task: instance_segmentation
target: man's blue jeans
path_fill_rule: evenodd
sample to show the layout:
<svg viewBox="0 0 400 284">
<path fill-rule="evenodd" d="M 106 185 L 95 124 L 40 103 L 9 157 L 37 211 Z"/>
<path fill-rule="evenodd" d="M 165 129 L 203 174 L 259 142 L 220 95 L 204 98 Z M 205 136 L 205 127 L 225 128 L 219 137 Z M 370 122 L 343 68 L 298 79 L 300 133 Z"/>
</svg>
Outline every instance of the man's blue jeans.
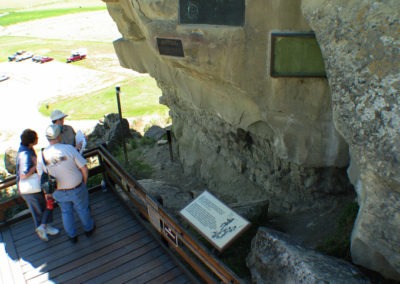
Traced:
<svg viewBox="0 0 400 284">
<path fill-rule="evenodd" d="M 86 232 L 92 230 L 94 226 L 94 221 L 90 214 L 89 203 L 89 196 L 88 191 L 86 186 L 83 182 L 78 188 L 71 190 L 56 190 L 53 194 L 54 198 L 60 206 L 61 210 L 64 228 L 68 236 L 71 238 L 75 237 L 77 235 L 75 222 L 74 217 L 74 209 L 79 217 L 85 231 Z"/>
</svg>

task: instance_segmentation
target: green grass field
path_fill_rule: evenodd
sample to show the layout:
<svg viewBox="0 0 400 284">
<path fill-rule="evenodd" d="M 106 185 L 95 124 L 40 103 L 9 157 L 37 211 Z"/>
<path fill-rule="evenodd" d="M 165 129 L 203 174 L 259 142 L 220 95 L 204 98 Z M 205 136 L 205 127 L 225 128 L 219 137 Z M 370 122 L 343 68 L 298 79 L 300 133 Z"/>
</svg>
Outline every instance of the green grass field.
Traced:
<svg viewBox="0 0 400 284">
<path fill-rule="evenodd" d="M 117 100 L 115 86 L 110 86 L 98 92 L 83 95 L 78 97 L 68 98 L 61 98 L 54 102 L 43 102 L 38 110 L 45 116 L 49 116 L 52 110 L 56 109 L 60 109 L 69 114 L 69 119 L 74 120 L 97 120 L 103 118 L 105 114 L 118 112 Z M 168 107 L 158 104 L 158 99 L 162 93 L 158 87 L 154 79 L 148 76 L 133 77 L 128 81 L 118 82 L 121 89 L 120 96 L 121 110 L 124 117 L 136 117 L 156 115 L 168 119 Z M 93 102 L 96 102 L 95 107 L 93 106 Z M 46 105 L 50 107 L 48 109 Z"/>
<path fill-rule="evenodd" d="M 89 7 L 71 8 L 49 9 L 40 10 L 22 11 L 7 9 L 1 9 L 0 14 L 5 14 L 0 17 L 0 26 L 7 26 L 28 21 L 60 16 L 68 14 L 86 12 L 101 10 L 107 9 L 103 6 L 97 7 Z"/>
</svg>

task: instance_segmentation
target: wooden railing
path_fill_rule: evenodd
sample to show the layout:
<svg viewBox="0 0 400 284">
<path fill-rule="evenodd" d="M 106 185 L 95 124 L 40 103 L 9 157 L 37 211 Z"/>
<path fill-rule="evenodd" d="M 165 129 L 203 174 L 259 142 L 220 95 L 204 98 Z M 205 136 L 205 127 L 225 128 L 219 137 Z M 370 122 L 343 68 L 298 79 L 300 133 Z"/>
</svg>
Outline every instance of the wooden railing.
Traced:
<svg viewBox="0 0 400 284">
<path fill-rule="evenodd" d="M 106 183 L 107 188 L 113 190 L 123 201 L 128 208 L 141 219 L 145 219 L 147 224 L 155 234 L 161 236 L 164 241 L 168 243 L 168 247 L 177 253 L 199 276 L 205 283 L 241 283 L 242 281 L 239 277 L 212 254 L 211 251 L 198 241 L 171 216 L 165 211 L 159 202 L 149 195 L 146 191 L 104 147 L 100 147 L 89 150 L 84 153 L 85 157 L 89 160 L 96 160 L 89 169 L 89 176 L 97 175 L 101 173 Z M 11 177 L 0 183 L 0 191 L 15 184 L 15 177 Z M 101 187 L 101 184 L 93 186 L 90 190 Z"/>
</svg>

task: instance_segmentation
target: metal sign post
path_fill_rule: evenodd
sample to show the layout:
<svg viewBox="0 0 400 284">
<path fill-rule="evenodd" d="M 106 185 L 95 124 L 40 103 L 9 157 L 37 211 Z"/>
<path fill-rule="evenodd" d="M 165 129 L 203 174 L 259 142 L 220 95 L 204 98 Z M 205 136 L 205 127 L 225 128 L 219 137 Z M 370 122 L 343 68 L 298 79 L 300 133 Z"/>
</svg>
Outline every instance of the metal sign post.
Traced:
<svg viewBox="0 0 400 284">
<path fill-rule="evenodd" d="M 125 165 L 128 165 L 127 151 L 125 142 L 125 138 L 123 124 L 122 114 L 120 100 L 120 86 L 116 86 L 116 93 L 118 109 L 120 125 L 121 129 L 121 134 L 123 150 L 124 151 Z"/>
</svg>

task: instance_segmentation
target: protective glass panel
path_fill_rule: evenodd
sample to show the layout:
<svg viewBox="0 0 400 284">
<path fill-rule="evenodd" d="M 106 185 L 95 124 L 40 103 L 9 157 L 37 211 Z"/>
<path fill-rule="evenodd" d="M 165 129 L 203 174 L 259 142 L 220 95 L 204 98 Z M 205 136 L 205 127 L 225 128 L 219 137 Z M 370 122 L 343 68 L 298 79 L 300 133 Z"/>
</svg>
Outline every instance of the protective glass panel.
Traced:
<svg viewBox="0 0 400 284">
<path fill-rule="evenodd" d="M 301 34 L 272 34 L 271 65 L 271 76 L 278 77 L 322 77 L 326 76 L 324 64 L 320 48 L 313 33 Z"/>
</svg>

